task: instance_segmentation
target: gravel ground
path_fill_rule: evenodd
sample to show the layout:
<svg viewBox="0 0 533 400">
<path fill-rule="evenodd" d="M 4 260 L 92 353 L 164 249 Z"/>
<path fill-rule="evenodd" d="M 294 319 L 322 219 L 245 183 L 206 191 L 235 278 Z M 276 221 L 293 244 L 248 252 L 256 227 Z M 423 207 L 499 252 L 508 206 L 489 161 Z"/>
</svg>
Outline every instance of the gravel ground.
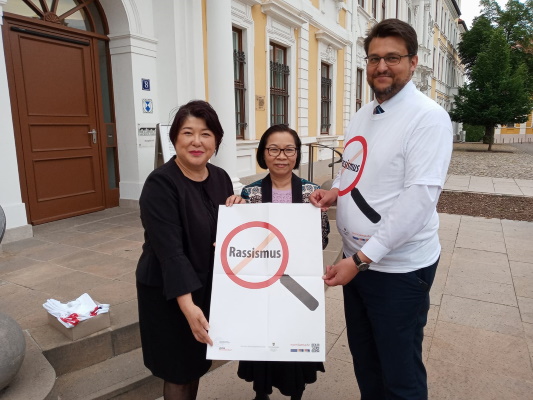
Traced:
<svg viewBox="0 0 533 400">
<path fill-rule="evenodd" d="M 501 178 L 524 179 L 533 179 L 533 155 L 525 153 L 518 144 L 513 146 L 501 144 L 495 144 L 491 152 L 487 152 L 487 145 L 475 143 L 456 143 L 448 173 L 459 175 L 488 176 Z M 438 205 L 438 212 L 463 215 L 533 222 L 533 197 L 513 196 L 444 191 L 441 195 Z"/>
<path fill-rule="evenodd" d="M 454 150 L 448 173 L 456 175 L 468 175 L 500 178 L 529 179 L 533 180 L 533 155 L 526 153 L 519 148 L 518 145 L 494 144 L 492 152 L 487 151 L 488 145 L 476 143 L 455 143 Z"/>
</svg>

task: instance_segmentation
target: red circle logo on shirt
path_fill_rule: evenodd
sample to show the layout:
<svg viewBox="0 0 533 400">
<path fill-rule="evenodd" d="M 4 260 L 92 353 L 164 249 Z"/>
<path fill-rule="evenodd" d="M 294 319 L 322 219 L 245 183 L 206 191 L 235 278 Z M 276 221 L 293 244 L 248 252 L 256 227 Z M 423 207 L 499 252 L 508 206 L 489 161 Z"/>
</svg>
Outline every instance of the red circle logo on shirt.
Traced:
<svg viewBox="0 0 533 400">
<path fill-rule="evenodd" d="M 364 137 L 360 136 L 356 136 L 349 140 L 345 145 L 342 159 L 341 180 L 341 184 L 347 180 L 348 184 L 344 189 L 340 186 L 339 190 L 339 196 L 343 196 L 351 191 L 358 183 L 362 175 L 366 161 L 367 155 L 367 143 Z"/>
</svg>

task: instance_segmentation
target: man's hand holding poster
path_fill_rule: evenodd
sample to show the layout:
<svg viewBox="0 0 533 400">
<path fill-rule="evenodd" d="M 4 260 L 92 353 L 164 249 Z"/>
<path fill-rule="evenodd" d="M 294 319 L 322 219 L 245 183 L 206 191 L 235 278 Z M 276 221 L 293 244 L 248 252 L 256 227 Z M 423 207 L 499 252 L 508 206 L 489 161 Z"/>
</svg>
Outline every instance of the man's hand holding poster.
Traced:
<svg viewBox="0 0 533 400">
<path fill-rule="evenodd" d="M 207 359 L 238 360 L 304 361 L 325 361 L 325 313 L 321 232 L 321 219 L 320 210 L 309 204 L 246 204 L 229 207 L 221 206 L 219 210 L 210 316 L 209 321 L 210 329 L 209 334 L 215 345 L 207 347 Z"/>
</svg>

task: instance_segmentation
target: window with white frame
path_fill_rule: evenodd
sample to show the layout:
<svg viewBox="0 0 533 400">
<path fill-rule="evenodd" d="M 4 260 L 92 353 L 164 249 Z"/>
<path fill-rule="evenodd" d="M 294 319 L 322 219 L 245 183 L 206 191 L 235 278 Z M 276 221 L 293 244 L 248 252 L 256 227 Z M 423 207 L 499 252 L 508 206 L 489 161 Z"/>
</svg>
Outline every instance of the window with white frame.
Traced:
<svg viewBox="0 0 533 400">
<path fill-rule="evenodd" d="M 363 83 L 363 69 L 359 68 L 357 69 L 356 84 L 356 111 L 358 111 L 362 106 Z"/>
<path fill-rule="evenodd" d="M 332 88 L 332 81 L 330 73 L 331 66 L 325 63 L 321 63 L 321 119 L 320 134 L 328 134 L 331 126 L 331 106 L 332 100 L 331 96 Z"/>
<path fill-rule="evenodd" d="M 237 139 L 244 139 L 245 130 L 247 125 L 246 118 L 246 105 L 245 94 L 246 90 L 245 83 L 245 70 L 246 58 L 245 53 L 243 50 L 242 30 L 237 28 L 233 27 L 233 54 L 234 76 L 235 108 L 236 134 Z"/>
<path fill-rule="evenodd" d="M 289 83 L 290 69 L 287 63 L 287 48 L 272 42 L 270 44 L 270 111 L 270 121 L 271 125 L 280 124 L 289 124 L 289 118 L 288 114 L 289 104 Z"/>
</svg>

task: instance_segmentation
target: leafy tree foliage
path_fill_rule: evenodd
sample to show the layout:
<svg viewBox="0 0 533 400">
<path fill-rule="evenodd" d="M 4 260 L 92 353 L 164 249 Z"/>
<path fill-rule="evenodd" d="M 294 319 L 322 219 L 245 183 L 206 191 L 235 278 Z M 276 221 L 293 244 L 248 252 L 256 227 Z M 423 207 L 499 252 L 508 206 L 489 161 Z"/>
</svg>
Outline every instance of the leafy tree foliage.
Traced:
<svg viewBox="0 0 533 400">
<path fill-rule="evenodd" d="M 469 81 L 459 89 L 459 94 L 455 98 L 454 108 L 450 113 L 452 120 L 469 124 L 483 126 L 485 130 L 484 141 L 491 150 L 494 139 L 494 131 L 497 124 L 526 122 L 533 107 L 533 0 L 526 0 L 524 4 L 517 0 L 509 0 L 505 10 L 501 8 L 495 0 L 480 0 L 483 10 L 482 15 L 475 19 L 471 30 L 464 33 L 459 48 L 459 53 L 466 68 Z"/>
<path fill-rule="evenodd" d="M 528 0 L 524 2 L 516 0 L 511 0 L 507 2 L 505 9 L 501 9 L 495 0 L 481 0 L 480 4 L 483 8 L 483 16 L 491 21 L 493 26 L 502 28 L 507 41 L 511 47 L 511 65 L 514 70 L 522 63 L 525 63 L 529 73 L 527 84 L 528 88 L 533 91 L 533 0 Z"/>
<path fill-rule="evenodd" d="M 511 68 L 510 57 L 510 50 L 502 29 L 494 29 L 489 44 L 478 55 L 470 73 L 471 81 L 459 89 L 459 93 L 455 98 L 454 108 L 450 113 L 452 120 L 477 125 L 485 126 L 485 140 L 489 145 L 489 150 L 491 150 L 494 137 L 494 129 L 497 124 L 511 122 L 527 122 L 528 115 L 533 107 L 532 93 L 525 88 L 527 69 L 523 63 L 513 72 Z"/>
<path fill-rule="evenodd" d="M 474 23 L 471 30 L 463 34 L 462 39 L 458 46 L 459 51 L 463 65 L 464 65 L 468 75 L 469 75 L 474 65 L 478 55 L 488 44 L 490 41 L 491 36 L 493 32 L 491 21 L 486 16 L 482 15 L 474 20 Z"/>
</svg>

